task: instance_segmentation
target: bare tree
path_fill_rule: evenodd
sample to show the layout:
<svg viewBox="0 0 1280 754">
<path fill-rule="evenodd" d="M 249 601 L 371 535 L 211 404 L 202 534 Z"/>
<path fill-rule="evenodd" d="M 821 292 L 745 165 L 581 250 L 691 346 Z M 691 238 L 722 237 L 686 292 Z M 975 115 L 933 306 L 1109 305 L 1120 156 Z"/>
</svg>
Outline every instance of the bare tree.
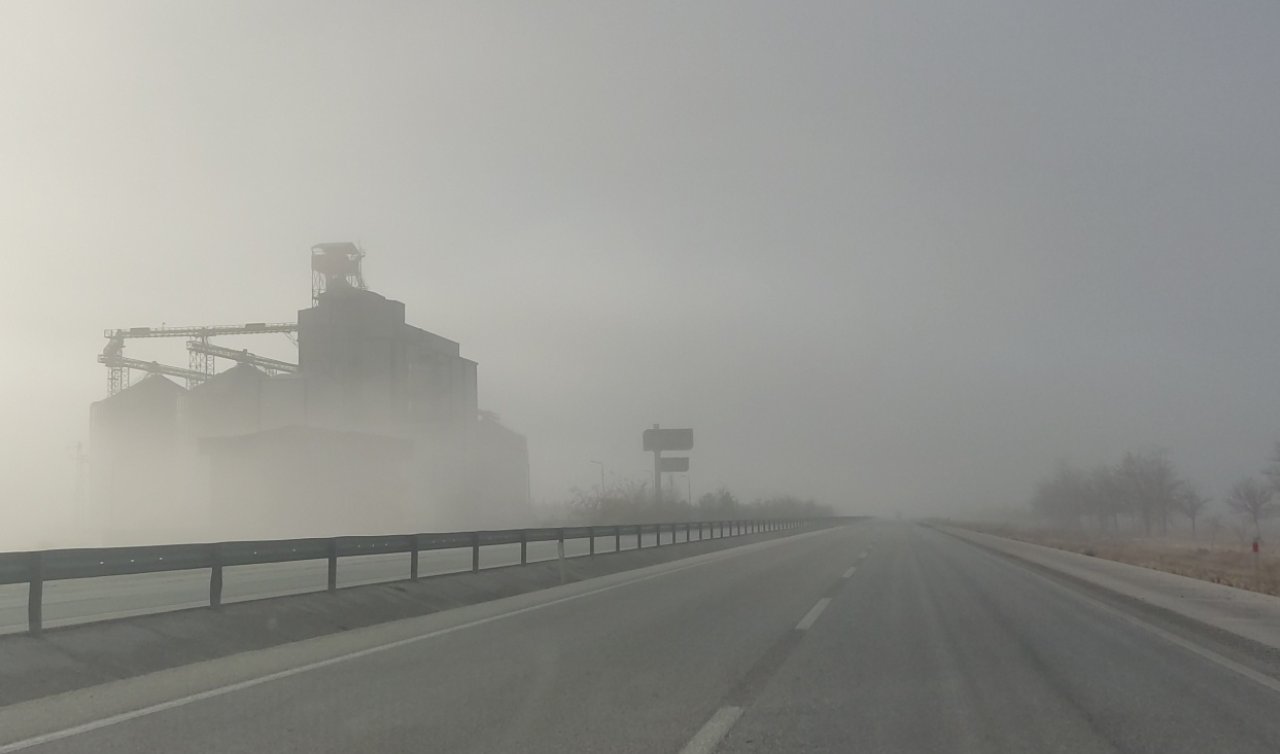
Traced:
<svg viewBox="0 0 1280 754">
<path fill-rule="evenodd" d="M 1091 471 L 1086 482 L 1086 488 L 1089 508 L 1097 516 L 1100 530 L 1105 532 L 1109 525 L 1114 530 L 1119 530 L 1119 513 L 1124 509 L 1124 498 L 1114 467 L 1102 464 Z"/>
<path fill-rule="evenodd" d="M 1153 522 L 1159 521 L 1163 533 L 1167 533 L 1168 516 L 1175 508 L 1184 483 L 1177 475 L 1170 461 L 1162 452 L 1140 454 L 1126 453 L 1116 471 L 1120 486 L 1126 499 L 1141 516 L 1145 534 L 1150 537 Z"/>
<path fill-rule="evenodd" d="M 1280 441 L 1276 441 L 1269 465 L 1265 468 L 1263 473 L 1268 479 L 1273 490 L 1280 492 Z"/>
<path fill-rule="evenodd" d="M 1251 476 L 1234 484 L 1226 501 L 1231 510 L 1252 523 L 1255 537 L 1260 536 L 1260 523 L 1278 512 L 1273 499 L 1274 491 L 1269 483 L 1264 483 Z"/>
<path fill-rule="evenodd" d="M 1215 513 L 1206 517 L 1205 524 L 1209 537 L 1209 543 L 1210 549 L 1213 549 L 1217 536 L 1225 529 L 1220 514 Z"/>
<path fill-rule="evenodd" d="M 1183 485 L 1177 500 L 1177 510 L 1189 519 L 1193 541 L 1196 537 L 1197 516 L 1210 504 L 1211 499 L 1201 494 L 1195 485 L 1187 483 Z"/>
</svg>

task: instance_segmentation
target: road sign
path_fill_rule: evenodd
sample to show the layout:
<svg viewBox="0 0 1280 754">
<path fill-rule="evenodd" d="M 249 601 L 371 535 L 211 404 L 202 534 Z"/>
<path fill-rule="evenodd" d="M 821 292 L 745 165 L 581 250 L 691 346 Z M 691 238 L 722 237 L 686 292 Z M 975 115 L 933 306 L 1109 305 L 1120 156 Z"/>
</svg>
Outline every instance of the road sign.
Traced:
<svg viewBox="0 0 1280 754">
<path fill-rule="evenodd" d="M 663 457 L 659 459 L 659 470 L 662 472 L 688 472 L 690 467 L 689 464 L 690 459 L 687 457 Z"/>
<path fill-rule="evenodd" d="M 675 429 L 667 428 L 654 428 L 643 431 L 643 449 L 647 452 L 682 451 L 690 451 L 693 447 L 693 433 L 691 428 L 679 428 Z"/>
</svg>

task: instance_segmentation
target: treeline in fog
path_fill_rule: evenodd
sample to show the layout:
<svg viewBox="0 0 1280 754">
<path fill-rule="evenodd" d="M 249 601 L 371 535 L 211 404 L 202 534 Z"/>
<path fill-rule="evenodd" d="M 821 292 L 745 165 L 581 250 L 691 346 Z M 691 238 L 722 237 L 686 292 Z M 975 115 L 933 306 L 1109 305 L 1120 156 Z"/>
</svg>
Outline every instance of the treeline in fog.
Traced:
<svg viewBox="0 0 1280 754">
<path fill-rule="evenodd" d="M 1280 512 L 1280 443 L 1276 444 L 1270 463 L 1257 474 L 1239 480 L 1216 496 L 1205 493 L 1199 485 L 1182 475 L 1163 452 L 1126 452 L 1117 462 L 1084 469 L 1065 463 L 1039 482 L 1029 504 L 1038 515 L 1055 525 L 1074 528 L 1092 528 L 1104 532 L 1129 532 L 1149 536 L 1165 536 L 1181 528 L 1194 538 L 1207 537 L 1211 542 L 1225 534 L 1244 544 L 1261 535 L 1264 522 Z"/>
<path fill-rule="evenodd" d="M 655 501 L 651 486 L 643 481 L 624 480 L 600 489 L 590 491 L 574 488 L 560 513 L 572 521 L 587 524 L 648 523 L 706 520 L 729 520 L 759 518 L 788 518 L 832 516 L 832 507 L 812 500 L 787 495 L 757 499 L 749 502 L 740 500 L 734 493 L 724 487 L 701 495 L 692 505 L 678 490 L 664 489 L 660 499 Z"/>
</svg>

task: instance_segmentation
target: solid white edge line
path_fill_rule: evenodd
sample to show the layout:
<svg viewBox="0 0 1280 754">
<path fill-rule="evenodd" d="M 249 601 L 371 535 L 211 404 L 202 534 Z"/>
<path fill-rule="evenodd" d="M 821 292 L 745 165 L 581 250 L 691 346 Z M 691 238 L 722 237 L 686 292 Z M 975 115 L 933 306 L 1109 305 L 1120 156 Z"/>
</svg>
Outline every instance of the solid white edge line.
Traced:
<svg viewBox="0 0 1280 754">
<path fill-rule="evenodd" d="M 420 642 L 459 631 L 599 594 L 720 561 L 749 551 L 736 548 L 706 554 L 720 556 L 639 577 L 618 583 L 528 606 L 379 645 L 196 693 L 44 734 L 0 745 L 0 754 L 8 754 L 114 725 L 285 678 Z M 791 538 L 781 538 L 764 542 L 786 542 Z"/>
<path fill-rule="evenodd" d="M 726 706 L 719 709 L 699 730 L 680 751 L 680 754 L 708 754 L 714 750 L 736 722 L 743 712 L 743 708 Z"/>
<path fill-rule="evenodd" d="M 851 566 L 843 573 L 842 578 L 847 579 L 851 578 L 855 572 L 857 567 L 855 566 Z"/>
<path fill-rule="evenodd" d="M 796 630 L 804 631 L 809 629 L 816 621 L 832 600 L 828 597 L 824 597 L 819 600 L 805 615 L 796 626 Z"/>
</svg>

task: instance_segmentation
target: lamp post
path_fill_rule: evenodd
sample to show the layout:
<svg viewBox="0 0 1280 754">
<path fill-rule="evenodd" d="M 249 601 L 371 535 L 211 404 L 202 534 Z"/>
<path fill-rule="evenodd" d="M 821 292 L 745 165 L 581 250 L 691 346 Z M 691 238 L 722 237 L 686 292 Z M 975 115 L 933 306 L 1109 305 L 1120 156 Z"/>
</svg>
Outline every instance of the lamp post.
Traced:
<svg viewBox="0 0 1280 754">
<path fill-rule="evenodd" d="M 603 462 L 596 460 L 589 460 L 590 463 L 598 465 L 600 468 L 600 481 L 599 494 L 602 499 L 605 493 L 605 468 Z"/>
</svg>

